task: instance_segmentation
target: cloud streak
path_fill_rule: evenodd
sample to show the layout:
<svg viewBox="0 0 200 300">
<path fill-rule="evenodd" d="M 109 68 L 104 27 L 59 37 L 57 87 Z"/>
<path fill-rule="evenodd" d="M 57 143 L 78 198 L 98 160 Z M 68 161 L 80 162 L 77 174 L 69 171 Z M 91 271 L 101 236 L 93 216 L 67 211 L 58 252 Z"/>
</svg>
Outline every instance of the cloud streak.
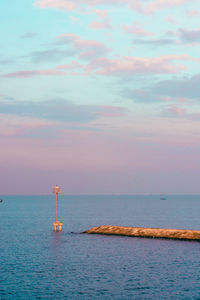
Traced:
<svg viewBox="0 0 200 300">
<path fill-rule="evenodd" d="M 131 25 L 123 25 L 122 27 L 124 31 L 130 34 L 136 35 L 139 36 L 152 36 L 155 34 L 152 32 L 146 30 L 142 28 L 144 27 L 138 22 L 136 21 Z"/>
<path fill-rule="evenodd" d="M 31 58 L 34 63 L 46 62 L 59 61 L 68 58 L 69 56 L 73 56 L 77 53 L 73 50 L 70 50 L 66 49 L 66 50 L 55 48 L 51 49 L 50 49 L 42 51 L 35 51 L 31 53 Z"/>
<path fill-rule="evenodd" d="M 36 37 L 37 35 L 37 33 L 35 32 L 28 32 L 26 33 L 25 33 L 19 37 L 22 39 L 31 39 Z"/>
<path fill-rule="evenodd" d="M 179 118 L 196 121 L 200 121 L 200 112 L 198 113 L 192 113 L 187 110 L 183 105 L 170 104 L 163 110 L 162 115 L 162 116 L 166 117 L 175 118 Z"/>
<path fill-rule="evenodd" d="M 66 75 L 66 73 L 62 71 L 54 69 L 47 69 L 45 70 L 25 70 L 8 73 L 2 74 L 1 77 L 8 78 L 30 78 L 38 76 L 61 76 Z"/>
<path fill-rule="evenodd" d="M 179 31 L 180 39 L 181 39 L 183 43 L 200 43 L 200 29 L 193 30 L 183 29 L 185 28 L 180 28 Z"/>
<path fill-rule="evenodd" d="M 128 97 L 134 101 L 142 103 L 151 103 L 155 102 L 166 103 L 166 102 L 173 103 L 190 104 L 194 101 L 200 101 L 200 74 L 197 74 L 191 77 L 176 78 L 168 80 L 164 80 L 160 81 L 149 88 L 130 90 L 132 89 L 126 89 L 122 91 L 122 96 Z M 174 109 L 174 115 L 176 111 L 177 115 L 179 110 L 175 111 Z M 173 105 L 171 108 L 171 112 L 173 112 Z"/>
<path fill-rule="evenodd" d="M 159 95 L 165 96 L 176 97 L 180 97 L 192 99 L 200 99 L 200 74 L 197 74 L 191 77 L 187 77 L 176 79 L 161 81 L 155 85 L 152 89 L 153 92 Z"/>
<path fill-rule="evenodd" d="M 74 75 L 78 75 L 76 74 L 87 76 L 94 74 L 97 75 L 112 76 L 116 76 L 120 77 L 129 76 L 136 74 L 154 75 L 159 74 L 174 74 L 182 71 L 187 70 L 187 67 L 179 63 L 173 63 L 179 61 L 199 61 L 199 59 L 195 59 L 185 54 L 179 55 L 166 55 L 155 57 L 139 57 L 127 56 L 119 57 L 111 59 L 104 57 L 99 57 L 92 59 L 93 50 L 91 50 L 92 52 L 86 50 L 86 52 L 81 53 L 80 58 L 86 59 L 86 57 L 91 59 L 87 64 L 83 64 L 73 61 L 69 64 L 57 65 L 54 69 L 34 70 L 25 70 L 2 74 L 1 77 L 10 78 L 29 78 L 37 76 L 64 76 L 69 74 Z M 84 48 L 84 44 L 81 44 L 80 48 Z M 96 45 L 94 42 L 94 47 L 96 50 Z M 95 52 L 94 58 L 97 54 Z M 97 49 L 99 46 L 97 43 Z M 99 53 L 100 55 L 101 49 Z"/>
<path fill-rule="evenodd" d="M 133 40 L 133 44 L 145 45 L 156 46 L 160 46 L 173 45 L 177 45 L 178 43 L 178 41 L 174 39 L 171 39 L 161 38 L 159 39 L 135 39 Z"/>
<path fill-rule="evenodd" d="M 152 1 L 151 1 L 147 4 L 142 7 L 141 12 L 145 13 L 146 14 L 153 14 L 157 12 L 158 10 L 169 9 L 176 7 L 182 6 L 184 4 L 189 2 L 191 0 L 176 0 L 170 1 L 172 0 L 154 0 Z"/>
<path fill-rule="evenodd" d="M 166 34 L 166 35 L 170 36 L 169 38 L 163 37 L 156 39 L 146 39 L 142 38 L 138 39 L 134 39 L 133 42 L 134 44 L 147 45 L 158 46 L 175 45 L 179 46 L 183 44 L 190 44 L 195 45 L 195 44 L 199 45 L 200 41 L 200 29 L 197 29 L 189 30 L 185 28 L 179 28 L 178 31 L 171 32 L 171 31 Z M 172 36 L 173 38 L 170 37 Z"/>
<path fill-rule="evenodd" d="M 95 30 L 102 29 L 110 29 L 112 28 L 111 21 L 108 15 L 108 12 L 105 10 L 101 10 L 97 9 L 96 11 L 95 9 L 95 12 L 97 15 L 99 19 L 100 20 L 94 21 L 88 25 L 90 26 L 88 27 L 95 29 Z"/>
<path fill-rule="evenodd" d="M 181 6 L 184 4 L 189 2 L 191 0 L 173 0 L 175 1 L 167 0 L 152 0 L 147 2 L 149 3 L 144 3 L 147 1 L 139 0 L 77 0 L 76 2 L 71 0 L 37 0 L 33 3 L 37 6 L 41 8 L 52 8 L 65 11 L 73 11 L 79 9 L 83 6 L 93 7 L 99 5 L 127 5 L 134 10 L 140 13 L 145 14 L 147 15 L 156 13 L 159 10 L 168 9 Z"/>
<path fill-rule="evenodd" d="M 117 117 L 123 115 L 124 109 L 120 107 L 114 106 L 107 106 L 77 105 L 65 100 L 57 100 L 33 102 L 29 101 L 5 101 L 3 100 L 0 102 L 1 112 L 2 115 L 14 115 L 24 117 L 28 117 L 35 118 L 43 120 L 47 120 L 66 123 L 72 122 L 77 123 L 87 123 L 96 119 L 102 116 Z"/>
<path fill-rule="evenodd" d="M 90 60 L 90 59 L 102 56 L 110 52 L 111 49 L 106 47 L 103 43 L 95 41 L 96 40 L 85 40 L 80 38 L 80 36 L 73 34 L 65 33 L 67 34 L 62 34 L 58 36 L 57 37 L 57 44 L 63 45 L 67 44 L 67 45 L 71 44 L 74 52 L 79 54 L 79 58 L 81 59 Z"/>
<path fill-rule="evenodd" d="M 103 75 L 107 76 L 111 75 L 116 76 L 120 76 L 136 74 L 172 74 L 188 69 L 181 64 L 173 65 L 174 61 L 181 60 L 186 60 L 190 59 L 188 55 L 163 55 L 165 56 L 154 57 L 156 58 L 150 57 L 144 57 L 146 58 L 138 57 L 133 57 L 127 56 L 114 59 L 103 58 L 97 59 L 88 64 L 86 71 L 88 73 L 94 72 L 99 75 Z"/>
</svg>

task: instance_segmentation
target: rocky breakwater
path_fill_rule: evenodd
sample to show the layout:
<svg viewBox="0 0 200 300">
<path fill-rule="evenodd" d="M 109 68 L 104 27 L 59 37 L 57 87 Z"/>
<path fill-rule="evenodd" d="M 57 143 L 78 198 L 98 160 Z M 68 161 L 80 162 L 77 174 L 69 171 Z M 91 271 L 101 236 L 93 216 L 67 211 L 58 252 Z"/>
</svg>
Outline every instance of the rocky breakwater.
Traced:
<svg viewBox="0 0 200 300">
<path fill-rule="evenodd" d="M 92 228 L 83 232 L 83 233 L 92 234 L 113 235 L 128 236 L 133 237 L 137 237 L 158 238 L 177 239 L 184 240 L 199 240 L 200 242 L 200 230 L 195 230 L 173 229 L 151 228 L 135 227 L 113 226 L 106 225 L 102 225 L 102 226 Z"/>
</svg>

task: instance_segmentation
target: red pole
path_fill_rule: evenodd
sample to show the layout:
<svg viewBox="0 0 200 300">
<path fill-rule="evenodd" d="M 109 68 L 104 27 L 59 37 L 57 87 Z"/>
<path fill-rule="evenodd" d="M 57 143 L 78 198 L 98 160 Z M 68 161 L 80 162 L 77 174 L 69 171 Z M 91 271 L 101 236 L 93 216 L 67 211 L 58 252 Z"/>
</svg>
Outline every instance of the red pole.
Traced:
<svg viewBox="0 0 200 300">
<path fill-rule="evenodd" d="M 56 192 L 56 222 L 58 222 L 58 192 Z"/>
</svg>

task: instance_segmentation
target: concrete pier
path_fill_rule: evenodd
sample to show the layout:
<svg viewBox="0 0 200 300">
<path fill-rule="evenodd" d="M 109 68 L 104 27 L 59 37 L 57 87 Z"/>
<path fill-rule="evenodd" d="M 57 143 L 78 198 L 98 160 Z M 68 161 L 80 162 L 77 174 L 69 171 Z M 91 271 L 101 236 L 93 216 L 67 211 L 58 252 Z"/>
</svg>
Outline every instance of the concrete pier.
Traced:
<svg viewBox="0 0 200 300">
<path fill-rule="evenodd" d="M 133 227 L 115 226 L 103 225 L 101 226 L 92 228 L 83 232 L 83 233 L 92 234 L 113 235 L 128 236 L 133 237 L 137 237 L 158 238 L 175 239 L 186 240 L 199 240 L 200 242 L 200 230 L 195 230 L 173 229 L 169 229 L 153 228 Z"/>
</svg>

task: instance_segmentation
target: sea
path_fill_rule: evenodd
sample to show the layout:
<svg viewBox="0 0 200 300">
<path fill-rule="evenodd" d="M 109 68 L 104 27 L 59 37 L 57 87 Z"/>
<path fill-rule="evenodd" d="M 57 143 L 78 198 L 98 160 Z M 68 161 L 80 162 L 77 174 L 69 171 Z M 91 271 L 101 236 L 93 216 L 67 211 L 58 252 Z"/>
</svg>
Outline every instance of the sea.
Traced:
<svg viewBox="0 0 200 300">
<path fill-rule="evenodd" d="M 94 226 L 107 225 L 119 225 L 123 226 L 188 229 L 200 230 L 200 195 L 165 195 L 166 200 L 161 200 L 161 195 L 60 195 L 59 197 L 59 220 L 64 224 L 62 232 L 53 232 L 53 225 L 56 206 L 55 195 L 28 195 L 0 196 L 3 201 L 0 205 L 0 299 L 55 299 L 114 299 L 118 300 L 125 299 L 200 299 L 200 241 L 187 241 L 116 236 L 92 235 L 81 233 Z"/>
</svg>

